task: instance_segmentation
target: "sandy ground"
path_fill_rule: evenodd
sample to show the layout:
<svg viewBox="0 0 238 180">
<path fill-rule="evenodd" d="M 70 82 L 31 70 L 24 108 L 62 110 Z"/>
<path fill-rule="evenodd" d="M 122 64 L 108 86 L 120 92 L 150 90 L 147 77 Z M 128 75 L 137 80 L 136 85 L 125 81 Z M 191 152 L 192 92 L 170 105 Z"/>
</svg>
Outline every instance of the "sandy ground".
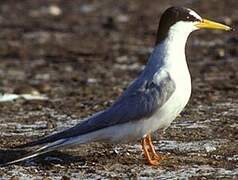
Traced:
<svg viewBox="0 0 238 180">
<path fill-rule="evenodd" d="M 205 17 L 237 27 L 238 23 L 238 5 L 237 0 L 189 0 L 173 1 L 169 0 L 151 1 L 144 0 L 132 1 L 126 0 L 76 1 L 34 1 L 30 0 L 14 1 L 0 1 L 0 80 L 1 90 L 8 93 L 16 93 L 45 94 L 50 100 L 35 100 L 29 101 L 22 99 L 9 102 L 0 102 L 0 111 L 0 161 L 5 162 L 25 152 L 9 150 L 9 148 L 38 138 L 57 130 L 73 125 L 82 119 L 110 105 L 139 73 L 144 66 L 147 58 L 153 47 L 159 17 L 163 10 L 172 5 L 179 5 L 193 8 Z M 167 131 L 155 133 L 153 138 L 157 151 L 168 157 L 157 168 L 146 165 L 139 143 L 113 146 L 97 143 L 47 154 L 36 159 L 8 167 L 0 168 L 1 179 L 69 179 L 132 178 L 145 179 L 149 178 L 172 179 L 238 179 L 238 125 L 237 121 L 238 101 L 238 57 L 238 32 L 203 31 L 195 32 L 189 39 L 186 51 L 193 82 L 193 93 L 190 101 L 183 113 L 178 117 Z"/>
</svg>

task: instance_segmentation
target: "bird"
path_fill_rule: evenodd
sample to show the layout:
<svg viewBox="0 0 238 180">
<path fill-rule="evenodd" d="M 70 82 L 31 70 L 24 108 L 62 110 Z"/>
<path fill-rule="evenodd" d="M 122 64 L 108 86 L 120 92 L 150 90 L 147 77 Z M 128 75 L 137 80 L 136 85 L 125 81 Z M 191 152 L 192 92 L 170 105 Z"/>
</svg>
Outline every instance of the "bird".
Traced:
<svg viewBox="0 0 238 180">
<path fill-rule="evenodd" d="M 141 141 L 142 148 L 146 160 L 149 165 L 156 166 L 160 164 L 163 156 L 157 153 L 152 142 L 151 134 L 158 130 L 166 130 L 172 122 L 181 112 L 189 101 L 191 93 L 191 78 L 186 59 L 185 50 L 185 46 L 190 33 L 196 30 L 203 29 L 215 29 L 227 31 L 233 30 L 232 28 L 223 24 L 204 19 L 197 13 L 193 10 L 185 7 L 172 6 L 165 10 L 161 16 L 157 32 L 154 48 L 148 59 L 146 66 L 139 75 L 128 87 L 114 103 L 109 107 L 89 117 L 70 128 L 47 136 L 15 147 L 16 148 L 31 148 L 35 147 L 35 149 L 26 155 L 11 161 L 2 164 L 3 166 L 17 163 L 37 156 L 47 152 L 69 147 L 92 142 L 104 142 L 114 144 L 136 142 Z"/>
</svg>

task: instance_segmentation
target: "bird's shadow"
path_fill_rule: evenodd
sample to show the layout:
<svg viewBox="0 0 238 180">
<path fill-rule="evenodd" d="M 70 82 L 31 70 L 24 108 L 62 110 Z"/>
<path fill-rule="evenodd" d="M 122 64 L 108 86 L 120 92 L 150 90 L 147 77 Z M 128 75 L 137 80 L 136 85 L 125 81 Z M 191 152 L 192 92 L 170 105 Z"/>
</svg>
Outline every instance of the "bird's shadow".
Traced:
<svg viewBox="0 0 238 180">
<path fill-rule="evenodd" d="M 94 163 L 105 164 L 115 163 L 116 162 L 129 165 L 130 164 L 134 164 L 137 158 L 137 152 L 130 152 L 130 156 L 127 155 L 126 150 L 122 150 L 118 152 L 114 150 L 114 146 L 109 144 L 98 144 L 96 143 L 79 149 L 79 154 L 72 154 L 72 152 L 52 151 L 24 161 L 15 164 L 25 166 L 30 166 L 34 165 L 41 166 L 48 166 L 58 164 L 65 166 L 70 165 L 74 163 L 81 166 L 86 165 L 93 165 Z M 0 166 L 4 166 L 4 164 L 17 159 L 26 156 L 24 155 L 29 155 L 30 151 L 19 149 L 0 149 Z M 100 151 L 98 150 L 100 147 Z"/>
<path fill-rule="evenodd" d="M 72 163 L 76 163 L 82 165 L 83 165 L 86 163 L 86 159 L 84 157 L 80 156 L 76 156 L 65 153 L 58 151 L 51 151 L 53 152 L 46 153 L 22 162 L 21 162 L 15 164 L 19 164 L 22 166 L 27 166 L 36 164 L 41 166 L 59 164 L 64 165 L 68 165 Z M 0 150 L 0 165 L 3 166 L 4 166 L 4 164 L 21 157 L 28 154 L 29 152 L 30 151 L 22 150 L 8 149 L 6 150 Z"/>
</svg>

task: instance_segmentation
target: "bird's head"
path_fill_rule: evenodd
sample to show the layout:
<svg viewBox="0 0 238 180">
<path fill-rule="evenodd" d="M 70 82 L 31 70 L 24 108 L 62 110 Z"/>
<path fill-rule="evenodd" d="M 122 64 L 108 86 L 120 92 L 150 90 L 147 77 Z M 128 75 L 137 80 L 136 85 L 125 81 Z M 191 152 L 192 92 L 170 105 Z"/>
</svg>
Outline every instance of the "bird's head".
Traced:
<svg viewBox="0 0 238 180">
<path fill-rule="evenodd" d="M 162 14 L 159 25 L 156 44 L 164 40 L 169 35 L 173 34 L 178 34 L 178 36 L 184 35 L 187 39 L 187 37 L 192 31 L 200 29 L 216 29 L 228 31 L 232 29 L 228 26 L 218 23 L 205 19 L 204 19 L 194 11 L 190 9 L 182 7 L 170 7 Z"/>
</svg>

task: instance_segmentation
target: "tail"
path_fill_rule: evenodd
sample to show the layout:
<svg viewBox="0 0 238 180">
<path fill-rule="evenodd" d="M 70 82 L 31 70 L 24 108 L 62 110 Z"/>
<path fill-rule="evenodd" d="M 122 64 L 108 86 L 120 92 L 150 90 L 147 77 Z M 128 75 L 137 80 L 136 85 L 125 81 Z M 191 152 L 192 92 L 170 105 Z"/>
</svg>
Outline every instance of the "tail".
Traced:
<svg viewBox="0 0 238 180">
<path fill-rule="evenodd" d="M 12 161 L 10 161 L 0 165 L 0 167 L 2 167 L 14 164 L 20 162 L 30 159 L 45 153 L 58 149 L 61 147 L 62 147 L 66 144 L 69 139 L 68 138 L 66 139 L 62 139 L 57 141 L 43 146 L 28 154 L 16 159 Z"/>
<path fill-rule="evenodd" d="M 0 167 L 10 165 L 27 160 L 28 159 L 33 158 L 39 155 L 52 151 L 64 146 L 69 143 L 70 136 L 74 131 L 70 130 L 73 128 L 70 128 L 63 131 L 47 136 L 35 141 L 13 147 L 12 149 L 21 149 L 29 147 L 38 146 L 42 146 L 32 152 L 14 160 L 6 163 L 0 164 Z"/>
<path fill-rule="evenodd" d="M 35 146 L 42 146 L 31 153 L 30 153 L 22 157 L 12 161 L 6 163 L 1 165 L 0 166 L 4 166 L 20 162 L 37 156 L 44 153 L 58 149 L 63 147 L 68 146 L 75 144 L 81 144 L 94 141 L 98 139 L 100 135 L 100 131 L 98 134 L 97 131 L 99 130 L 115 124 L 112 124 L 108 123 L 112 116 L 110 111 L 105 111 L 97 113 L 90 118 L 82 122 L 70 128 L 65 130 L 45 137 L 38 140 L 21 145 L 14 147 L 17 148 L 23 148 Z"/>
<path fill-rule="evenodd" d="M 55 142 L 56 141 L 67 138 L 69 138 L 69 132 L 72 132 L 70 127 L 69 129 L 50 135 L 47 136 L 35 141 L 29 142 L 25 144 L 23 144 L 13 147 L 15 150 L 15 148 L 18 149 L 22 149 L 27 147 L 31 147 L 35 146 L 42 145 Z"/>
</svg>

